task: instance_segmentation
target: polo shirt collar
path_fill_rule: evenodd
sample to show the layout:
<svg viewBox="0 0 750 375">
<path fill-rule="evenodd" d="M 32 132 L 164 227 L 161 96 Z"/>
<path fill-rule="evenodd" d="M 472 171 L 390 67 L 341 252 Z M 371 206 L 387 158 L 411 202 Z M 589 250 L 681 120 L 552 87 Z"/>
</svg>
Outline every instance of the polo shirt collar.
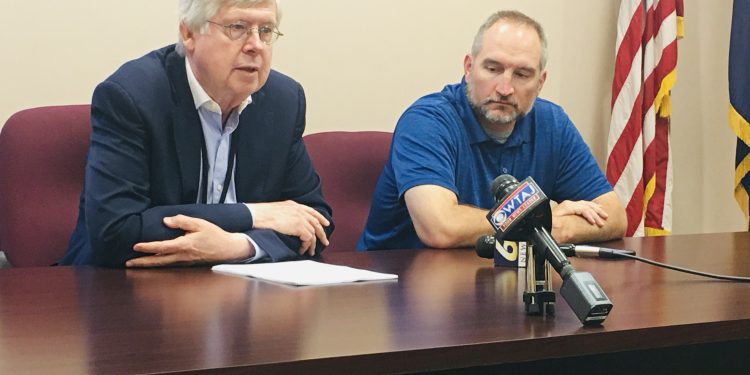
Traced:
<svg viewBox="0 0 750 375">
<path fill-rule="evenodd" d="M 470 144 L 474 144 L 493 141 L 486 133 L 479 123 L 469 102 L 465 87 L 467 86 L 465 78 L 462 78 L 460 85 L 458 85 L 458 90 L 455 94 L 459 99 L 460 104 L 463 110 L 461 114 L 462 121 L 465 125 L 468 138 Z"/>
</svg>

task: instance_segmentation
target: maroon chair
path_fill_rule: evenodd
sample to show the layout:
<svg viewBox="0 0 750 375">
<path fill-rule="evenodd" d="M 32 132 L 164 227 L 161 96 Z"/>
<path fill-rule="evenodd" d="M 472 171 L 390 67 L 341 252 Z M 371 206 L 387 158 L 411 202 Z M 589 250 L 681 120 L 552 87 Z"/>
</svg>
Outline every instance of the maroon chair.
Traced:
<svg viewBox="0 0 750 375">
<path fill-rule="evenodd" d="M 47 266 L 61 259 L 67 248 L 67 243 L 77 219 L 79 197 L 82 189 L 86 154 L 88 149 L 90 129 L 90 105 L 69 105 L 27 109 L 19 112 L 10 117 L 0 132 L 0 235 L 2 246 L 9 262 L 15 267 Z"/>
<path fill-rule="evenodd" d="M 335 223 L 335 230 L 330 239 L 330 244 L 326 251 L 353 251 L 357 241 L 363 230 L 377 181 L 388 157 L 392 133 L 373 131 L 362 131 L 352 132 L 334 131 L 305 135 L 304 141 L 313 163 L 320 176 L 324 197 L 333 209 L 333 219 Z"/>
</svg>

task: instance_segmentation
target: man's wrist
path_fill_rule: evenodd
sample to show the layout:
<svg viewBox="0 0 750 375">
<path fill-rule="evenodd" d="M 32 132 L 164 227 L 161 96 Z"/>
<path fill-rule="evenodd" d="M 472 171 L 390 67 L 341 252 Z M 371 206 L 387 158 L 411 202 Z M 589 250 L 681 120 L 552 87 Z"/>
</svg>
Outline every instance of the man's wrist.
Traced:
<svg viewBox="0 0 750 375">
<path fill-rule="evenodd" d="M 263 259 L 267 257 L 267 253 L 259 246 L 255 240 L 253 240 L 251 236 L 245 233 L 238 233 L 252 246 L 252 251 L 251 255 L 245 258 L 238 261 L 237 263 L 251 263 Z"/>
<path fill-rule="evenodd" d="M 263 222 L 262 224 L 263 219 L 262 214 L 262 204 L 258 203 L 244 203 L 250 213 L 252 222 L 252 228 L 254 229 L 259 228 L 263 228 Z"/>
<path fill-rule="evenodd" d="M 255 247 L 253 246 L 253 242 L 249 241 L 247 236 L 242 233 L 231 233 L 232 238 L 232 242 L 235 243 L 236 255 L 232 257 L 231 261 L 245 261 L 243 260 L 254 258 L 256 254 Z"/>
</svg>

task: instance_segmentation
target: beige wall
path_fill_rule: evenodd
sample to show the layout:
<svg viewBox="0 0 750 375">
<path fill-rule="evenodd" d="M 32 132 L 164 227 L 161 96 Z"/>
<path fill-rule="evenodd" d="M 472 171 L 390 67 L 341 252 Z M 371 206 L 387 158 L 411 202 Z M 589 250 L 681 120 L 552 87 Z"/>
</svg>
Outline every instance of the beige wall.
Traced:
<svg viewBox="0 0 750 375">
<path fill-rule="evenodd" d="M 479 25 L 492 11 L 505 8 L 519 9 L 538 19 L 546 28 L 550 44 L 549 75 L 542 96 L 561 104 L 576 124 L 602 166 L 605 160 L 616 19 L 619 1 L 587 0 L 475 0 L 464 2 L 441 0 L 282 0 L 284 37 L 275 46 L 274 66 L 302 83 L 308 95 L 308 133 L 332 130 L 392 130 L 399 115 L 414 99 L 461 79 L 463 58 Z M 0 24 L 0 89 L 0 124 L 19 109 L 44 105 L 88 103 L 94 86 L 127 60 L 136 58 L 151 50 L 173 42 L 176 35 L 176 0 L 87 1 L 81 0 L 24 2 L 1 0 L 5 9 L 14 9 Z M 674 90 L 674 112 L 672 138 L 674 157 L 674 233 L 716 232 L 742 230 L 745 224 L 732 196 L 734 137 L 726 125 L 728 28 L 731 15 L 731 0 L 704 1 L 686 0 L 686 37 L 679 46 L 678 82 Z"/>
</svg>

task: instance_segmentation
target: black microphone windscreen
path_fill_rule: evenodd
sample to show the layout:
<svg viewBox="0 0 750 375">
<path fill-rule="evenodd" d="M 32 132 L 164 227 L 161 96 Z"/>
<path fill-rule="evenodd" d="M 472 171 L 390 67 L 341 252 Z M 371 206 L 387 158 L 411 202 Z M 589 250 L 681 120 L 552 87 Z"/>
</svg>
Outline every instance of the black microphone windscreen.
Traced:
<svg viewBox="0 0 750 375">
<path fill-rule="evenodd" d="M 495 244 L 496 242 L 494 237 L 489 235 L 484 235 L 479 237 L 476 243 L 475 249 L 477 254 L 479 257 L 491 259 L 494 258 Z"/>
<path fill-rule="evenodd" d="M 517 179 L 511 175 L 505 174 L 499 176 L 494 179 L 491 185 L 491 192 L 496 200 L 499 200 L 503 198 L 512 191 L 512 190 L 518 183 Z"/>
</svg>

